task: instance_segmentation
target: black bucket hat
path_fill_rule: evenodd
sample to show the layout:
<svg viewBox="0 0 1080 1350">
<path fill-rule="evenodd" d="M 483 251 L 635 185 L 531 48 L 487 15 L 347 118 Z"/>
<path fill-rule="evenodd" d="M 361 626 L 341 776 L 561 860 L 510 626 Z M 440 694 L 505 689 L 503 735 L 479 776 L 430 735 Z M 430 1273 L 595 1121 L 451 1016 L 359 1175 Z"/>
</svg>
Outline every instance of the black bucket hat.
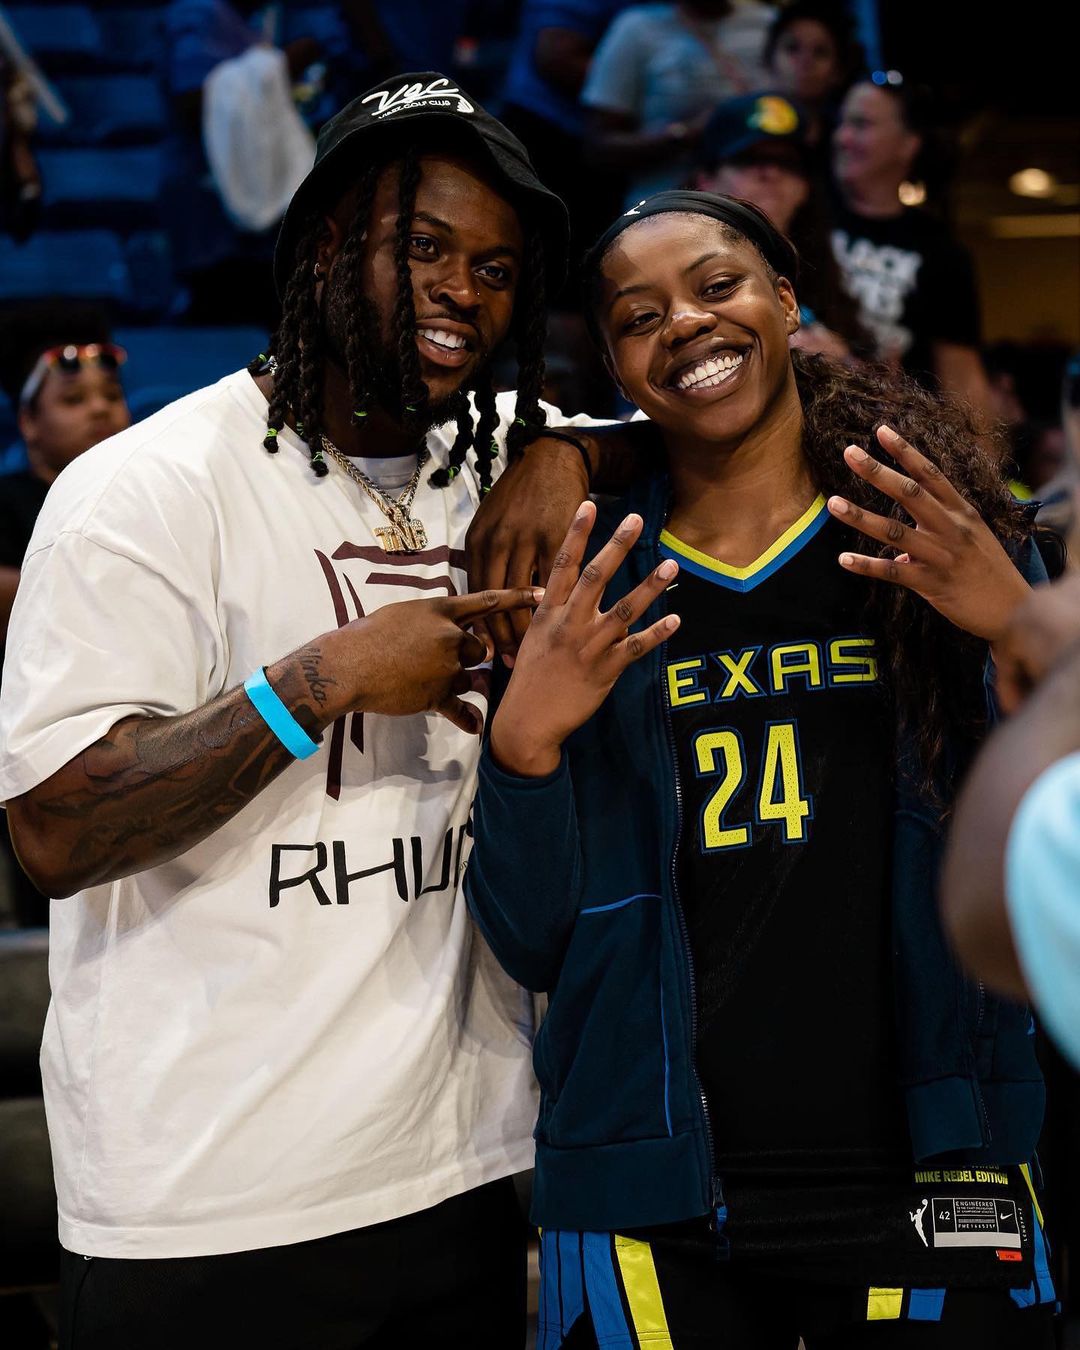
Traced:
<svg viewBox="0 0 1080 1350">
<path fill-rule="evenodd" d="M 274 256 L 274 275 L 278 294 L 282 299 L 295 263 L 295 252 L 303 224 L 314 210 L 326 209 L 333 193 L 339 195 L 350 174 L 358 175 L 367 159 L 388 145 L 413 143 L 423 148 L 425 131 L 438 132 L 431 140 L 441 148 L 452 146 L 476 152 L 523 218 L 536 225 L 542 238 L 549 289 L 558 288 L 566 274 L 570 236 L 567 212 L 562 200 L 541 183 L 521 142 L 451 80 L 435 71 L 395 75 L 352 101 L 324 125 L 318 137 L 314 166 L 295 192 L 281 224 Z"/>
</svg>

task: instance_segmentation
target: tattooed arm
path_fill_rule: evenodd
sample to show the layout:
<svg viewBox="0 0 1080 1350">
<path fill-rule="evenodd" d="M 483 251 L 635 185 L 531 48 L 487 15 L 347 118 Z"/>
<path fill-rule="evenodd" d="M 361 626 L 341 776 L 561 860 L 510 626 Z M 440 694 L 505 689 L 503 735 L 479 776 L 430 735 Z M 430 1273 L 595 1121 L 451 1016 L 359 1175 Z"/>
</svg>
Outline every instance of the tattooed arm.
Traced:
<svg viewBox="0 0 1080 1350">
<path fill-rule="evenodd" d="M 147 869 L 175 857 L 222 827 L 293 761 L 255 710 L 242 687 L 235 689 L 192 711 L 172 717 L 128 717 L 37 786 L 7 803 L 12 838 L 23 867 L 42 892 L 58 898 Z M 353 710 L 397 716 L 436 711 L 467 732 L 480 732 L 481 714 L 457 696 L 468 688 L 467 669 L 486 659 L 486 646 L 465 628 L 484 615 L 535 602 L 537 593 L 530 588 L 393 604 L 320 637 L 267 668 L 269 683 L 310 737 L 316 739 L 337 718 Z"/>
</svg>

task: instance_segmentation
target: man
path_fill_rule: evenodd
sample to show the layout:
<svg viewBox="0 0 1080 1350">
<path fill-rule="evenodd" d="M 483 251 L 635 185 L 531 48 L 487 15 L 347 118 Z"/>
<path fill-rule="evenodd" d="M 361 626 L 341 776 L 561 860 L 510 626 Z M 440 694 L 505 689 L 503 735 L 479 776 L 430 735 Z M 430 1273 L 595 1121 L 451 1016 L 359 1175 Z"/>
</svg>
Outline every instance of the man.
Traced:
<svg viewBox="0 0 1080 1350">
<path fill-rule="evenodd" d="M 274 231 L 243 228 L 229 216 L 211 171 L 204 142 L 204 87 L 212 72 L 265 41 L 251 22 L 260 5 L 258 0 L 171 0 L 162 15 L 165 41 L 161 76 L 169 107 L 170 127 L 162 160 L 161 213 L 170 237 L 174 263 L 191 297 L 186 317 L 190 322 L 208 324 L 249 322 L 269 330 L 275 318 L 270 264 L 274 240 Z M 321 54 L 319 43 L 309 36 L 300 36 L 283 50 L 290 80 L 296 80 Z"/>
<path fill-rule="evenodd" d="M 980 341 L 978 301 L 971 260 L 943 223 L 919 208 L 903 206 L 899 195 L 902 184 L 913 176 L 932 123 L 921 92 L 908 86 L 865 81 L 855 84 L 845 97 L 833 142 L 833 168 L 840 199 L 835 212 L 833 248 L 846 287 L 859 304 L 859 321 L 876 338 L 876 359 L 899 366 L 918 379 L 966 400 L 985 418 L 992 418 L 990 386 L 977 349 Z"/>
<path fill-rule="evenodd" d="M 1034 593 L 1016 615 L 996 656 L 1002 705 L 1014 714 L 991 738 L 977 760 L 958 803 L 946 860 L 943 894 L 944 917 L 961 958 L 980 979 L 1005 994 L 1031 1000 L 1063 1054 L 1080 1066 L 1080 642 L 1080 578 L 1072 574 Z"/>
<path fill-rule="evenodd" d="M 504 87 L 504 120 L 526 145 L 544 180 L 556 188 L 568 207 L 573 229 L 583 248 L 588 246 L 604 227 L 618 199 L 618 183 L 598 180 L 598 170 L 582 160 L 585 114 L 579 99 L 595 48 L 614 17 L 627 6 L 627 0 L 526 0 Z"/>
<path fill-rule="evenodd" d="M 693 153 L 713 107 L 724 99 L 763 88 L 767 82 L 762 60 L 768 30 L 776 15 L 775 7 L 752 0 L 680 0 L 676 3 L 633 5 L 617 18 L 597 48 L 581 97 L 590 114 L 588 142 L 595 161 L 627 175 L 626 207 L 654 193 L 681 185 L 689 177 Z"/>
<path fill-rule="evenodd" d="M 566 213 L 536 177 L 519 143 L 443 76 L 402 76 L 354 101 L 323 129 L 315 165 L 285 216 L 274 265 L 284 307 L 273 355 L 178 402 L 84 456 L 54 486 L 30 545 L 13 617 L 1 712 L 0 786 L 20 856 L 52 905 L 52 1002 L 43 1049 L 43 1074 L 58 1187 L 66 1347 L 520 1346 L 523 1337 L 524 1237 L 509 1178 L 532 1163 L 531 1006 L 473 937 L 459 892 L 482 719 L 485 644 L 465 630 L 469 622 L 535 601 L 531 577 L 588 487 L 578 448 L 553 439 L 512 470 L 519 514 L 480 542 L 490 569 L 525 577 L 516 590 L 464 596 L 464 536 L 502 442 L 518 449 L 540 429 L 544 286 L 564 265 Z M 488 373 L 491 352 L 512 335 L 520 352 L 520 393 L 494 399 Z"/>
</svg>

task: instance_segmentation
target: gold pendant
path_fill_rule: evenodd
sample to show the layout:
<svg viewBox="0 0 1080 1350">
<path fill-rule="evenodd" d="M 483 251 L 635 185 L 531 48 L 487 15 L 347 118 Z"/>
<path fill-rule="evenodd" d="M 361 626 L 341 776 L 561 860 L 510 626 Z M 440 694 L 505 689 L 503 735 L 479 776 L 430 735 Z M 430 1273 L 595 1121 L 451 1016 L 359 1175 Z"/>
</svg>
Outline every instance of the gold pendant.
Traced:
<svg viewBox="0 0 1080 1350">
<path fill-rule="evenodd" d="M 383 550 L 388 553 L 408 553 L 420 551 L 428 545 L 426 531 L 421 521 L 402 513 L 392 518 L 387 526 L 374 529 L 374 534 Z"/>
</svg>

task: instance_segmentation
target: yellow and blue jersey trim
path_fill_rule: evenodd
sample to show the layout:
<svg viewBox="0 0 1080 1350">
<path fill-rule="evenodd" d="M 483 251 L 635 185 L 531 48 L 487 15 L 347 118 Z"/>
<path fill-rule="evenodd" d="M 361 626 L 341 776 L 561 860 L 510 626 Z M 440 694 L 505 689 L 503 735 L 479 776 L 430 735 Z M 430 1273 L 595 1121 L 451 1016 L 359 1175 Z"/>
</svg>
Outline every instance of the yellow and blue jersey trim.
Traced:
<svg viewBox="0 0 1080 1350">
<path fill-rule="evenodd" d="M 829 519 L 825 498 L 820 493 L 810 507 L 757 558 L 747 566 L 737 567 L 726 564 L 682 542 L 666 529 L 660 535 L 659 545 L 661 554 L 676 561 L 681 568 L 703 579 L 738 592 L 749 592 L 773 575 L 804 547 L 821 529 Z"/>
</svg>

